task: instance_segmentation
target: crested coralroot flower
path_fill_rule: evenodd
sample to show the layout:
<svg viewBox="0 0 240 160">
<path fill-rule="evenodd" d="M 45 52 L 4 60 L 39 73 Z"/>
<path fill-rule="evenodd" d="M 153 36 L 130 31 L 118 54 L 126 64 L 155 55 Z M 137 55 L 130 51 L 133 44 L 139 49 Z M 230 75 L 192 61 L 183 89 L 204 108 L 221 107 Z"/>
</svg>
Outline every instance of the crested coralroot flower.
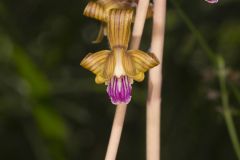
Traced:
<svg viewBox="0 0 240 160">
<path fill-rule="evenodd" d="M 83 14 L 88 17 L 90 17 L 101 21 L 101 25 L 99 30 L 98 35 L 95 41 L 92 42 L 94 43 L 99 43 L 102 41 L 103 37 L 107 35 L 106 23 L 105 22 L 109 13 L 110 10 L 113 9 L 135 9 L 138 3 L 138 0 L 98 0 L 94 2 L 90 1 L 85 8 Z M 147 18 L 148 18 L 152 17 L 153 13 L 153 9 L 152 4 L 150 4 L 148 10 L 147 14 Z"/>
<path fill-rule="evenodd" d="M 218 3 L 218 0 L 204 0 L 207 2 L 212 4 L 217 3 Z"/>
<path fill-rule="evenodd" d="M 159 62 L 156 57 L 152 54 L 148 54 L 142 51 L 138 50 L 127 50 L 130 37 L 131 33 L 131 26 L 133 14 L 133 9 L 112 9 L 109 11 L 109 15 L 106 22 L 107 26 L 108 38 L 111 50 L 104 50 L 94 53 L 90 53 L 81 61 L 80 65 L 87 69 L 96 74 L 95 82 L 98 84 L 106 83 L 107 87 L 107 92 L 113 104 L 120 104 L 122 103 L 127 104 L 131 99 L 131 93 L 132 89 L 131 84 L 132 86 L 133 81 L 143 81 L 144 77 L 144 72 L 153 67 L 159 64 Z"/>
</svg>

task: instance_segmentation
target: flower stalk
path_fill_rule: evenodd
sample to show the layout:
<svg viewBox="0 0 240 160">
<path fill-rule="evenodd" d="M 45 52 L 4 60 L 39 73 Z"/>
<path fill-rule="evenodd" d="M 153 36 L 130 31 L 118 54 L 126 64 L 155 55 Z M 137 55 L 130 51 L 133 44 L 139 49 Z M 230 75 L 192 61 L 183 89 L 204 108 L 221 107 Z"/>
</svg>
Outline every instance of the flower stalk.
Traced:
<svg viewBox="0 0 240 160">
<path fill-rule="evenodd" d="M 229 105 L 229 97 L 226 82 L 226 70 L 224 61 L 222 57 L 217 57 L 216 60 L 217 58 L 218 73 L 217 71 L 220 86 L 221 92 L 221 98 L 223 110 L 224 111 L 223 114 L 225 121 L 233 147 L 234 150 L 238 159 L 239 160 L 240 160 L 240 145 L 239 140 L 236 129 L 234 123 L 233 117 L 231 111 L 231 109 Z"/>
<path fill-rule="evenodd" d="M 127 105 L 125 104 L 119 104 L 121 105 L 117 105 L 116 110 L 112 127 L 112 129 L 109 141 L 105 158 L 105 160 L 115 160 L 116 158 L 117 153 L 120 140 L 123 127 L 124 123 L 125 116 L 127 108 Z"/>
<path fill-rule="evenodd" d="M 153 13 L 152 12 L 152 6 L 153 5 L 149 4 L 149 0 L 139 0 L 138 5 L 136 12 L 136 15 L 134 23 L 134 28 L 133 28 L 131 44 L 130 45 L 131 49 L 137 49 L 139 48 L 142 36 L 142 34 L 145 22 L 145 19 L 151 17 Z"/>
</svg>

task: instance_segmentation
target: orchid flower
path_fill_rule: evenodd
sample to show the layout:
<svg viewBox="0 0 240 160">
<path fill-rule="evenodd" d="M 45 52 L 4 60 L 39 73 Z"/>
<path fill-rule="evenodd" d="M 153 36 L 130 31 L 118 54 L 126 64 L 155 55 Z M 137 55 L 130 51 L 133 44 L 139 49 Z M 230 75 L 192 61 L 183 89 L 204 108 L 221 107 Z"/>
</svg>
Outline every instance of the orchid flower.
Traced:
<svg viewBox="0 0 240 160">
<path fill-rule="evenodd" d="M 107 87 L 107 92 L 113 104 L 128 104 L 131 99 L 132 85 L 134 80 L 139 82 L 143 81 L 144 77 L 144 72 L 153 67 L 159 64 L 159 62 L 156 57 L 152 54 L 148 54 L 142 51 L 138 50 L 127 50 L 130 37 L 131 33 L 131 26 L 133 15 L 133 9 L 111 9 L 106 19 L 108 38 L 111 50 L 104 50 L 94 53 L 90 53 L 81 61 L 80 65 L 87 69 L 96 74 L 95 82 L 98 84 L 106 83 Z"/>
<path fill-rule="evenodd" d="M 102 21 L 101 24 L 98 34 L 98 35 L 95 41 L 92 42 L 95 43 L 99 43 L 102 41 L 103 37 L 107 35 L 106 23 L 104 22 L 104 18 L 105 18 L 109 15 L 109 11 L 112 9 L 132 9 L 136 8 L 138 1 L 139 0 L 98 0 L 95 2 L 89 2 L 86 7 L 83 14 L 88 17 L 89 17 Z M 152 4 L 150 4 L 148 9 L 147 18 L 148 18 L 152 17 L 153 13 L 153 11 Z"/>
</svg>

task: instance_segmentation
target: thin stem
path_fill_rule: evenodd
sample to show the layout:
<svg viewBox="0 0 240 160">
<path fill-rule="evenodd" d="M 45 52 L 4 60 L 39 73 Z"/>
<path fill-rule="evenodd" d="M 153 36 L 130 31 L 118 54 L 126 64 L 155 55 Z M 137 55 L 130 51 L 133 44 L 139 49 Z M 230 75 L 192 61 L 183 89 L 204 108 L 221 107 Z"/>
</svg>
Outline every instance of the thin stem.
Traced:
<svg viewBox="0 0 240 160">
<path fill-rule="evenodd" d="M 117 152 L 119 145 L 120 140 L 123 126 L 126 112 L 127 108 L 127 105 L 117 105 L 116 107 L 116 111 L 113 124 L 111 133 L 108 146 L 106 155 L 105 160 L 115 160 L 116 158 Z M 138 49 L 140 44 L 141 39 L 144 25 L 147 13 L 147 9 L 143 9 L 146 8 L 148 8 L 149 2 L 149 0 L 139 0 L 138 7 L 137 5 L 137 10 L 135 18 L 135 23 L 134 23 L 132 36 L 130 48 L 133 49 Z"/>
<path fill-rule="evenodd" d="M 116 109 L 114 120 L 113 124 L 110 138 L 108 146 L 106 155 L 105 160 L 115 160 L 116 158 L 118 148 L 122 131 L 123 126 L 126 112 L 127 106 L 127 105 L 123 104 L 125 105 L 118 105 Z"/>
<path fill-rule="evenodd" d="M 144 26 L 147 13 L 149 4 L 149 0 L 139 0 L 137 9 L 136 14 L 134 25 L 133 31 L 132 34 L 132 38 L 130 46 L 131 49 L 138 49 L 140 45 L 142 34 Z"/>
<path fill-rule="evenodd" d="M 166 0 L 155 0 L 154 7 L 153 24 L 152 39 L 151 48 L 151 52 L 155 54 L 158 59 L 159 59 L 161 64 L 154 68 L 150 70 L 149 75 L 148 89 L 147 112 L 147 133 L 146 131 L 147 137 L 147 160 L 160 160 L 160 128 L 161 106 L 161 99 L 162 77 L 162 62 L 163 56 L 164 36 L 165 28 L 166 6 Z"/>
<path fill-rule="evenodd" d="M 233 94 L 240 105 L 240 92 L 235 84 L 232 83 L 230 86 L 230 90 L 231 89 Z"/>
<path fill-rule="evenodd" d="M 232 144 L 238 158 L 238 160 L 240 160 L 240 146 L 238 137 L 234 123 L 231 111 L 230 110 L 228 94 L 226 82 L 226 71 L 224 61 L 220 56 L 218 59 L 218 74 L 221 91 L 221 98 L 223 107 L 223 111 L 225 120 Z"/>
</svg>

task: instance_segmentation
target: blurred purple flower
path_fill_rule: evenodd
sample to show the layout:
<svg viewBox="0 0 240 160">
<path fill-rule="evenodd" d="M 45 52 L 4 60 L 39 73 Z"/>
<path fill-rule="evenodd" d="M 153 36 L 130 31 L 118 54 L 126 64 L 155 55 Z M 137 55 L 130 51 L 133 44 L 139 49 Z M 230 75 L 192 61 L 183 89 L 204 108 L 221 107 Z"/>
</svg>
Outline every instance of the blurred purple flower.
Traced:
<svg viewBox="0 0 240 160">
<path fill-rule="evenodd" d="M 218 0 L 204 0 L 207 2 L 212 4 L 217 3 L 218 3 Z"/>
</svg>

